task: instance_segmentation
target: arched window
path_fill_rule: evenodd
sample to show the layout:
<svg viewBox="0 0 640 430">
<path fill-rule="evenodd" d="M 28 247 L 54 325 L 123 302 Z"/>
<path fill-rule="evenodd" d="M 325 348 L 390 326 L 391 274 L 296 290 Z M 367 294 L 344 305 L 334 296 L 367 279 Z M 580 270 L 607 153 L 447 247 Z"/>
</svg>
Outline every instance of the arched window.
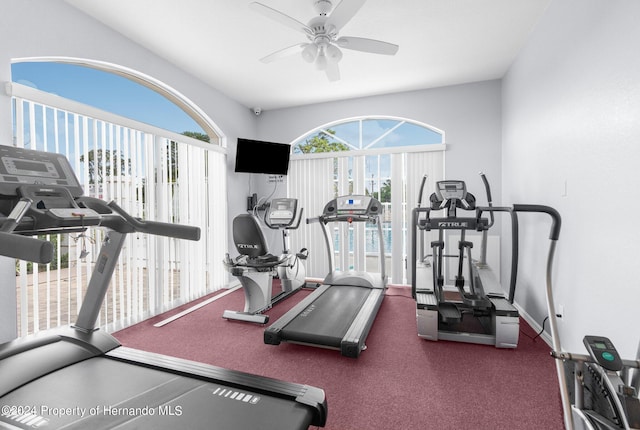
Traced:
<svg viewBox="0 0 640 430">
<path fill-rule="evenodd" d="M 186 97 L 167 85 L 145 74 L 117 65 L 82 59 L 45 57 L 14 60 L 16 68 L 24 61 L 42 66 L 43 74 L 50 67 L 64 66 L 68 73 L 56 77 L 82 87 L 80 92 L 115 91 L 115 88 L 101 88 L 98 82 L 80 82 L 72 74 L 87 67 L 111 74 L 110 85 L 129 85 L 130 92 L 140 94 L 153 89 L 156 96 L 189 119 L 188 124 L 198 124 L 199 130 L 172 131 L 139 119 L 107 112 L 105 106 L 92 106 L 37 89 L 19 82 L 18 72 L 8 89 L 13 101 L 14 142 L 15 146 L 65 154 L 70 161 L 87 195 L 109 201 L 113 199 L 135 217 L 200 226 L 202 238 L 197 243 L 144 235 L 127 237 L 120 264 L 114 276 L 98 323 L 106 330 L 115 330 L 226 286 L 226 279 L 222 265 L 227 241 L 226 207 L 208 201 L 213 196 L 226 193 L 226 157 L 224 136 L 210 118 Z M 19 316 L 20 336 L 47 328 L 74 323 L 81 297 L 102 240 L 102 231 L 94 229 L 87 240 L 75 240 L 67 234 L 46 238 L 57 243 L 57 261 L 45 267 L 31 266 L 22 261 L 19 265 L 20 274 L 33 273 L 32 277 L 20 276 Z M 122 97 L 121 105 L 135 105 L 136 101 Z"/>
<path fill-rule="evenodd" d="M 368 117 L 364 118 L 351 119 L 327 125 L 319 128 L 299 139 L 293 144 L 293 154 L 324 152 L 330 152 L 325 149 L 340 150 L 363 150 L 427 145 L 444 143 L 444 132 L 424 124 L 404 119 L 384 117 Z M 327 147 L 322 147 L 319 143 L 326 143 Z"/>
<path fill-rule="evenodd" d="M 372 195 L 384 204 L 383 226 L 386 255 L 386 272 L 391 275 L 391 281 L 398 284 L 409 282 L 406 266 L 408 237 L 411 209 L 416 206 L 418 189 L 422 176 L 428 173 L 430 184 L 443 178 L 445 139 L 443 131 L 423 123 L 396 117 L 368 117 L 342 120 L 321 126 L 293 141 L 290 171 L 288 178 L 289 195 L 300 199 L 309 215 L 320 214 L 325 203 L 338 195 L 353 194 Z M 379 271 L 374 259 L 378 246 L 374 226 L 337 226 L 334 230 L 336 249 L 336 268 Z M 314 276 L 323 277 L 328 269 L 326 262 L 326 250 L 322 249 L 323 242 L 317 231 L 308 227 L 299 240 L 300 245 L 320 243 L 312 252 L 318 257 L 309 262 L 309 271 Z"/>
</svg>

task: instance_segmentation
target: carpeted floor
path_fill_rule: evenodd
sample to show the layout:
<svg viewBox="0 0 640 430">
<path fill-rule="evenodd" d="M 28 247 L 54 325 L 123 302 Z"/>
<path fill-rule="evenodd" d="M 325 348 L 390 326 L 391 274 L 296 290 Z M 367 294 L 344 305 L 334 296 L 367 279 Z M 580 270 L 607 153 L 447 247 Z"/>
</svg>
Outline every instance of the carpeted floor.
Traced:
<svg viewBox="0 0 640 430">
<path fill-rule="evenodd" d="M 291 344 L 267 345 L 262 342 L 264 326 L 221 319 L 224 309 L 241 310 L 244 302 L 243 293 L 239 290 L 161 328 L 154 328 L 153 324 L 181 310 L 175 310 L 113 334 L 126 346 L 189 359 L 285 380 L 317 386 L 325 390 L 328 403 L 328 420 L 326 430 L 377 429 L 563 429 L 561 407 L 553 359 L 549 355 L 549 348 L 542 339 L 532 340 L 536 333 L 522 321 L 519 347 L 512 351 L 485 346 L 442 341 L 431 342 L 417 338 L 415 320 L 415 305 L 408 288 L 389 288 L 367 342 L 367 348 L 358 359 L 344 358 L 336 351 Z M 277 305 L 268 312 L 272 322 L 310 292 L 304 290 Z"/>
</svg>

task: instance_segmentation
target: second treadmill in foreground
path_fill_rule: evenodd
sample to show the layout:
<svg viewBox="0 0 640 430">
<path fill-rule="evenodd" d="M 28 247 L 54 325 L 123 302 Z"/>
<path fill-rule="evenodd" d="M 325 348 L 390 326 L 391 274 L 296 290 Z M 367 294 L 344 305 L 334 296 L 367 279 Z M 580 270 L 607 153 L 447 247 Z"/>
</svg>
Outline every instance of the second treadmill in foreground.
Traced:
<svg viewBox="0 0 640 430">
<path fill-rule="evenodd" d="M 322 226 L 329 259 L 329 272 L 321 286 L 265 330 L 264 339 L 265 344 L 278 345 L 283 341 L 340 350 L 343 356 L 357 358 L 362 350 L 366 348 L 365 341 L 384 298 L 387 280 L 384 267 L 384 245 L 380 215 L 383 207 L 379 201 L 369 196 L 361 195 L 339 196 L 325 205 L 322 215 L 310 221 L 318 221 Z M 381 273 L 334 270 L 333 242 L 327 226 L 331 222 L 369 222 L 377 225 Z"/>
</svg>

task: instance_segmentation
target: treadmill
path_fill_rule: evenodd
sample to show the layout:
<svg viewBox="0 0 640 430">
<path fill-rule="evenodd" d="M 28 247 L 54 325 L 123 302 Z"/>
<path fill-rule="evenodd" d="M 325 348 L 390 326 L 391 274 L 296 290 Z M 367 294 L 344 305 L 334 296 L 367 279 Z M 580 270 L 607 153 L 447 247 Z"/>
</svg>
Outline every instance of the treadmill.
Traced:
<svg viewBox="0 0 640 430">
<path fill-rule="evenodd" d="M 146 233 L 191 240 L 199 240 L 200 228 L 135 219 L 116 204 L 82 195 L 82 189 L 66 157 L 58 154 L 0 146 L 0 255 L 46 264 L 52 260 L 53 248 L 51 243 L 27 236 L 52 233 L 84 231 L 88 227 L 106 227 L 107 232 L 75 325 L 22 338 L 0 345 L 0 428 L 5 429 L 111 429 L 116 427 L 123 429 L 230 429 L 306 429 L 310 426 L 325 426 L 327 409 L 324 391 L 318 388 L 292 383 L 120 346 L 117 339 L 94 327 L 127 233 Z"/>
<path fill-rule="evenodd" d="M 320 222 L 328 252 L 330 272 L 325 278 L 321 286 L 291 309 L 264 331 L 264 340 L 266 344 L 278 345 L 283 341 L 340 350 L 343 356 L 357 358 L 366 347 L 365 341 L 376 317 L 385 295 L 387 280 L 384 267 L 384 244 L 380 216 L 383 207 L 378 200 L 366 195 L 339 196 L 325 205 L 322 215 L 307 222 Z M 377 225 L 381 273 L 374 273 L 359 271 L 344 271 L 334 270 L 334 255 L 332 241 L 327 225 L 332 222 L 371 222 Z"/>
</svg>

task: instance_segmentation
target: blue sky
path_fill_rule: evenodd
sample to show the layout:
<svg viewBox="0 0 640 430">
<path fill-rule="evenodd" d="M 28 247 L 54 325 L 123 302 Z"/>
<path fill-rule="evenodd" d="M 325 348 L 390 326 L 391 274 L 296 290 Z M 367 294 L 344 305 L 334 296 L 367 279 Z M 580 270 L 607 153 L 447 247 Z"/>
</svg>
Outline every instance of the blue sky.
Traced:
<svg viewBox="0 0 640 430">
<path fill-rule="evenodd" d="M 177 106 L 159 94 L 141 85 L 120 76 L 85 67 L 59 63 L 37 62 L 12 63 L 12 81 L 26 85 L 114 113 L 178 133 L 189 131 L 204 133 L 200 126 Z"/>
</svg>

